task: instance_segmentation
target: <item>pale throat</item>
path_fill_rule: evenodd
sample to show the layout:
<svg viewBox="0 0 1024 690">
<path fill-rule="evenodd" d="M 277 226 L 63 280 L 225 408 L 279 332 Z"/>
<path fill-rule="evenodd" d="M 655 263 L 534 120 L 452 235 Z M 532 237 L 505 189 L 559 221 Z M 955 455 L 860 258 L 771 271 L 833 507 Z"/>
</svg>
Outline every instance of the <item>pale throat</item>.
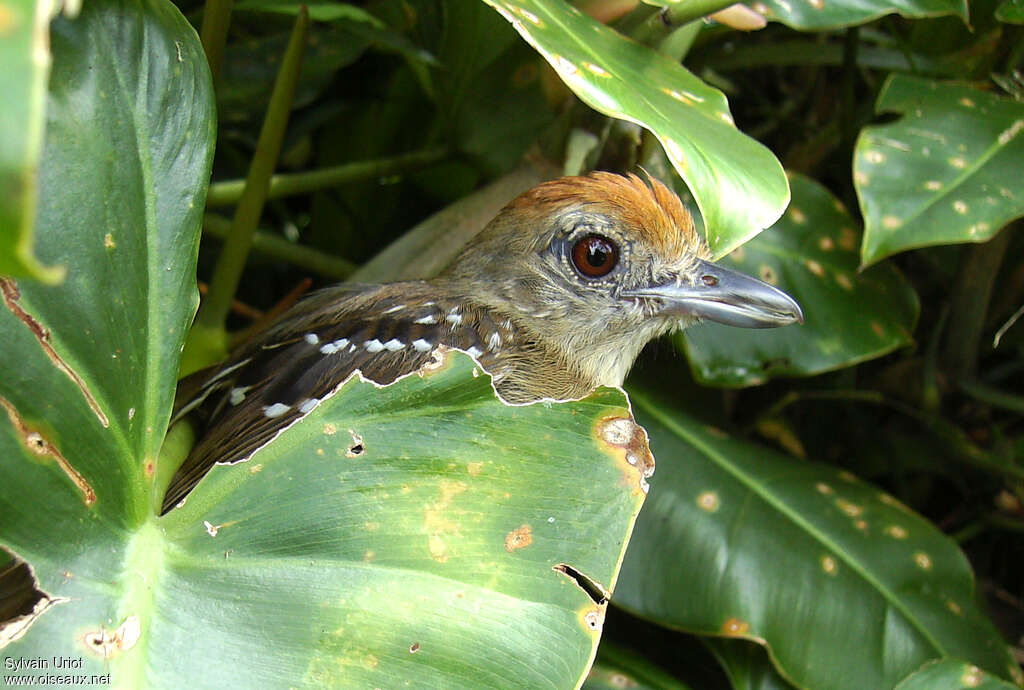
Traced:
<svg viewBox="0 0 1024 690">
<path fill-rule="evenodd" d="M 592 381 L 595 386 L 621 386 L 640 352 L 649 341 L 663 333 L 674 329 L 674 323 L 652 323 L 612 338 L 606 339 L 599 345 L 580 349 L 569 355 L 584 376 Z"/>
</svg>

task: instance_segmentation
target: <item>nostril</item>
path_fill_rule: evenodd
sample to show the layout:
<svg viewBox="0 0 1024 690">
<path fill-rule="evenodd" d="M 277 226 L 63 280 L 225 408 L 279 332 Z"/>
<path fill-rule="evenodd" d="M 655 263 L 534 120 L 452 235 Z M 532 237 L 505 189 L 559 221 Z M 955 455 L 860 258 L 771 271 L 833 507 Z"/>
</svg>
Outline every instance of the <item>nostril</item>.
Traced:
<svg viewBox="0 0 1024 690">
<path fill-rule="evenodd" d="M 706 286 L 711 287 L 718 285 L 718 277 L 711 275 L 703 275 L 701 278 L 702 283 Z"/>
</svg>

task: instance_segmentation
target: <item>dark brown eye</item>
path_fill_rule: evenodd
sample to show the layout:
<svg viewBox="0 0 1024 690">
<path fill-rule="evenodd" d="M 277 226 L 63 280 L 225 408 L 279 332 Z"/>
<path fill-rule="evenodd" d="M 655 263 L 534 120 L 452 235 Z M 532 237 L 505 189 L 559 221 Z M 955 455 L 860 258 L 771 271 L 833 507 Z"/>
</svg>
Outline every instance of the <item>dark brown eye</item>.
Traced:
<svg viewBox="0 0 1024 690">
<path fill-rule="evenodd" d="M 589 235 L 577 241 L 572 247 L 572 261 L 577 270 L 585 276 L 592 278 L 603 277 L 612 271 L 618 263 L 618 250 L 615 244 L 606 238 L 595 235 Z"/>
</svg>

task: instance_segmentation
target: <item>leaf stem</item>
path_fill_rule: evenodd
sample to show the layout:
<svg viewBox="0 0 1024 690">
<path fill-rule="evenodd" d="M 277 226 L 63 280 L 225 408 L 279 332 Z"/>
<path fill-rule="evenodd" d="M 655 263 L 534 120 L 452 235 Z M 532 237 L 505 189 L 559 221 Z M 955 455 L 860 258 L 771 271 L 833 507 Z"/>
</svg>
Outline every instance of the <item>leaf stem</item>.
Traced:
<svg viewBox="0 0 1024 690">
<path fill-rule="evenodd" d="M 400 173 L 425 167 L 445 159 L 451 153 L 446 147 L 435 147 L 391 157 L 349 163 L 333 167 L 297 173 L 275 175 L 271 177 L 266 199 L 272 199 L 312 192 L 349 183 Z M 210 185 L 207 200 L 207 208 L 235 204 L 242 198 L 246 181 L 239 179 L 217 182 Z"/>
<path fill-rule="evenodd" d="M 978 352 L 995 281 L 1012 234 L 1004 229 L 985 243 L 968 247 L 952 295 L 949 324 L 943 357 L 946 367 L 956 379 L 973 378 L 977 367 Z"/>
<path fill-rule="evenodd" d="M 287 263 L 312 273 L 335 280 L 344 280 L 357 268 L 356 264 L 341 258 L 330 255 L 307 246 L 296 244 L 269 232 L 257 230 L 253 233 L 251 250 L 255 252 Z M 205 233 L 213 237 L 223 240 L 229 236 L 231 221 L 221 216 L 207 213 L 203 219 L 203 228 Z"/>
<path fill-rule="evenodd" d="M 233 0 L 207 0 L 205 5 L 200 33 L 201 42 L 209 64 L 214 85 L 217 84 L 233 8 Z"/>
<path fill-rule="evenodd" d="M 195 324 L 205 329 L 223 329 L 233 296 L 238 285 L 267 194 L 272 173 L 277 162 L 288 121 L 305 45 L 309 24 L 308 10 L 303 6 L 299 12 L 272 94 L 245 185 L 227 239 L 215 267 L 207 299 L 202 302 Z"/>
</svg>

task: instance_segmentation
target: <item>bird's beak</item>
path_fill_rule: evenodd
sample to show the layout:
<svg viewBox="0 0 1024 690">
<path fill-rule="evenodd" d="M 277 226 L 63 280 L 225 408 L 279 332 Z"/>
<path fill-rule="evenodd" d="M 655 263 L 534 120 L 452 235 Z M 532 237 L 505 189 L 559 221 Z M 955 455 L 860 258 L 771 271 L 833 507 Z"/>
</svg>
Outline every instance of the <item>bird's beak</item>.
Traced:
<svg viewBox="0 0 1024 690">
<path fill-rule="evenodd" d="M 693 316 L 733 326 L 752 328 L 766 328 L 783 326 L 796 322 L 803 323 L 803 313 L 798 303 L 786 293 L 760 280 L 706 261 L 699 261 L 697 269 L 697 279 L 693 285 L 678 284 L 674 282 L 622 291 L 623 296 L 657 298 L 663 301 L 662 314 L 670 316 Z"/>
</svg>

